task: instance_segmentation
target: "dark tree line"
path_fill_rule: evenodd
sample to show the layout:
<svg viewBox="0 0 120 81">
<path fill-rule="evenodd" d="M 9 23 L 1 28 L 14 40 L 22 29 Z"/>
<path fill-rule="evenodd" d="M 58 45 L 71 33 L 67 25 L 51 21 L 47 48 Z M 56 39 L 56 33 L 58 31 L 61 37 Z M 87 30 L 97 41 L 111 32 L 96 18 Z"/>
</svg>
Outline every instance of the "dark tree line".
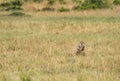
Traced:
<svg viewBox="0 0 120 81">
<path fill-rule="evenodd" d="M 65 4 L 63 5 L 67 4 L 66 0 L 14 0 L 10 1 L 6 0 L 7 1 L 3 0 L 3 3 L 0 4 L 0 7 L 4 9 L 5 10 L 23 10 L 22 7 L 24 3 L 28 2 L 41 3 L 45 1 L 46 1 L 49 6 L 43 8 L 42 10 L 44 11 L 47 10 L 45 11 L 49 10 L 53 10 L 52 11 L 56 9 L 50 7 L 55 4 L 57 2 L 62 5 Z M 74 5 L 72 9 L 75 10 L 81 10 L 94 9 L 101 8 L 99 9 L 104 8 L 111 8 L 112 5 L 119 5 L 120 4 L 120 0 L 111 0 L 111 3 L 110 0 L 109 1 L 108 3 L 108 0 L 83 0 L 85 1 L 81 0 L 71 0 L 72 2 L 76 4 L 77 5 Z M 60 12 L 69 11 L 71 10 L 68 8 L 60 7 L 62 8 L 58 9 Z"/>
</svg>

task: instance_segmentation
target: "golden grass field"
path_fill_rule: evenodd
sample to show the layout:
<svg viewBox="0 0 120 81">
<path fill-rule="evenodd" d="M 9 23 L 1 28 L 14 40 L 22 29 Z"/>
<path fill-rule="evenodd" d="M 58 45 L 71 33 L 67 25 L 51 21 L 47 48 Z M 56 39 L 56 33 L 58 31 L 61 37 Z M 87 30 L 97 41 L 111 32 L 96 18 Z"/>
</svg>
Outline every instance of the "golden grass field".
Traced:
<svg viewBox="0 0 120 81">
<path fill-rule="evenodd" d="M 120 8 L 116 7 L 118 8 L 108 10 L 104 9 L 105 10 L 97 10 L 93 11 L 91 10 L 79 12 L 67 12 L 63 13 L 53 12 L 24 12 L 27 14 L 31 15 L 31 17 L 21 17 L 7 16 L 10 12 L 0 12 L 0 81 L 120 81 L 120 17 L 119 12 L 120 14 Z M 79 43 L 79 41 L 84 41 L 86 46 L 84 53 L 85 53 L 85 56 L 79 55 L 74 55 L 75 48 Z"/>
</svg>

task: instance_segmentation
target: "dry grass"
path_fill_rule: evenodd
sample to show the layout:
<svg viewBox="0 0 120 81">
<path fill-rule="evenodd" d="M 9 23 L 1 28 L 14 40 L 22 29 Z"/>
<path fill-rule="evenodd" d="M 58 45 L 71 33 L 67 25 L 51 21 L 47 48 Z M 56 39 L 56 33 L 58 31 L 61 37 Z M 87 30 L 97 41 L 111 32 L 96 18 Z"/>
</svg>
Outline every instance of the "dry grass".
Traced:
<svg viewBox="0 0 120 81">
<path fill-rule="evenodd" d="M 79 12 L 73 15 L 73 12 L 67 15 L 64 13 L 52 13 L 56 15 L 53 16 L 51 11 L 49 14 L 45 12 L 33 13 L 28 13 L 36 16 L 30 17 L 16 17 L 4 16 L 0 16 L 0 81 L 120 81 L 120 45 L 120 18 L 118 14 L 113 11 L 118 11 L 116 10 L 107 10 L 103 12 L 101 11 L 92 11 L 86 16 L 87 11 L 83 12 Z M 86 45 L 85 54 L 85 56 L 80 56 L 72 55 L 76 45 L 82 40 L 85 41 Z M 8 14 L 8 12 L 4 12 L 4 14 Z M 101 15 L 99 14 L 98 16 L 98 12 L 102 13 Z M 28 79 L 24 80 L 24 78 L 25 77 Z M 109 15 L 105 14 L 107 13 L 111 14 Z"/>
</svg>

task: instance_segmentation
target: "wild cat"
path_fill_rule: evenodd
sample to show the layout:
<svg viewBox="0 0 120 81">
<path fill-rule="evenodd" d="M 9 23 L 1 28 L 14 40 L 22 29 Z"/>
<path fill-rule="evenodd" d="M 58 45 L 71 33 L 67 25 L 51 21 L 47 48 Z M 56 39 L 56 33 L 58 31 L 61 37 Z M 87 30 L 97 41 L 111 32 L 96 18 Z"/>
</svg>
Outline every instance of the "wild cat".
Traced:
<svg viewBox="0 0 120 81">
<path fill-rule="evenodd" d="M 75 55 L 76 54 L 77 55 L 84 51 L 85 49 L 85 43 L 82 41 L 81 40 L 78 46 L 77 47 Z"/>
</svg>

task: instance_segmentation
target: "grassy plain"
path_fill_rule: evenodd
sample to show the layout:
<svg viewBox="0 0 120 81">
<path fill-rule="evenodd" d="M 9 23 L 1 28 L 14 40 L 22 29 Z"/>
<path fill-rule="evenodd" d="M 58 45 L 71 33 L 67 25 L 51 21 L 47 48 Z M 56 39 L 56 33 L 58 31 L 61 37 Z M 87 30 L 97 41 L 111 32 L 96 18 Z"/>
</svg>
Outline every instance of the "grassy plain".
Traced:
<svg viewBox="0 0 120 81">
<path fill-rule="evenodd" d="M 61 13 L 55 12 L 42 12 L 32 13 L 28 12 L 28 14 L 33 15 L 30 17 L 22 17 L 6 16 L 11 12 L 0 12 L 0 68 L 0 81 L 120 81 L 120 15 L 117 13 L 120 13 L 120 11 L 118 8 L 114 10 L 105 10 L 85 11 L 76 13 L 72 12 Z M 85 56 L 79 55 L 80 56 L 73 55 L 75 47 L 81 40 L 85 42 L 86 46 L 85 51 Z"/>
</svg>

